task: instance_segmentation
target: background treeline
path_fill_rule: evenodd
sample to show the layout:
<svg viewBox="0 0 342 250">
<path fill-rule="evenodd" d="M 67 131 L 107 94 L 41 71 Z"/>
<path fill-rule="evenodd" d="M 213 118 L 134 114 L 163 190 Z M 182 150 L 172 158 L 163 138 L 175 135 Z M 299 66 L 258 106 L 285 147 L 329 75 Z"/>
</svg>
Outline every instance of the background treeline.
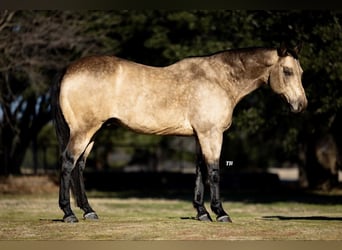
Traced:
<svg viewBox="0 0 342 250">
<path fill-rule="evenodd" d="M 296 115 L 290 113 L 287 105 L 266 86 L 243 99 L 236 109 L 231 129 L 225 134 L 221 161 L 234 160 L 234 168 L 266 168 L 270 166 L 296 165 L 300 168 L 302 186 L 331 187 L 337 184 L 337 170 L 340 164 L 341 133 L 342 77 L 342 43 L 341 12 L 327 11 L 248 11 L 228 10 L 168 11 L 164 10 L 126 11 L 15 11 L 0 10 L 0 175 L 19 174 L 28 160 L 37 171 L 41 151 L 46 165 L 56 165 L 58 149 L 51 121 L 49 89 L 56 74 L 70 62 L 84 56 L 96 54 L 111 54 L 141 63 L 163 67 L 187 56 L 204 55 L 231 48 L 260 46 L 267 47 L 277 47 L 282 41 L 294 46 L 300 40 L 304 45 L 300 57 L 301 64 L 304 70 L 303 81 L 309 103 L 308 109 L 304 114 Z M 118 128 L 114 130 L 105 129 L 100 135 L 89 162 L 90 167 L 101 168 L 121 167 L 125 165 L 138 163 L 150 166 L 151 170 L 160 170 L 162 164 L 162 159 L 177 159 L 182 162 L 192 162 L 194 145 L 191 139 L 138 135 L 124 129 Z M 122 164 L 111 165 L 110 155 L 116 147 L 121 147 Z M 132 156 L 128 159 L 124 158 L 127 154 Z"/>
</svg>

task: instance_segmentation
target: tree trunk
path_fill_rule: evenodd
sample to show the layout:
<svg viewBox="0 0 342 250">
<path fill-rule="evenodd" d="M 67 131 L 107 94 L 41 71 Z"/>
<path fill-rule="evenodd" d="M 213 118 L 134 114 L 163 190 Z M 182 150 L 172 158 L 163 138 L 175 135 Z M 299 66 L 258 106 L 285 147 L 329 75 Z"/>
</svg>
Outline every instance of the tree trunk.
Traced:
<svg viewBox="0 0 342 250">
<path fill-rule="evenodd" d="M 339 109 L 336 113 L 335 118 L 332 124 L 331 129 L 331 133 L 333 137 L 335 140 L 337 148 L 337 165 L 338 169 L 342 170 L 342 135 L 341 131 L 342 125 L 342 109 Z"/>
<path fill-rule="evenodd" d="M 0 175 L 7 175 L 12 174 L 17 175 L 21 174 L 21 166 L 27 150 L 28 149 L 33 138 L 36 138 L 40 130 L 47 124 L 50 119 L 50 114 L 46 108 L 48 100 L 42 97 L 40 104 L 39 113 L 34 112 L 37 108 L 37 99 L 33 96 L 26 101 L 25 108 L 22 112 L 21 120 L 15 120 L 14 118 L 15 114 L 7 113 L 7 119 L 3 123 L 1 127 L 1 136 L 0 140 L 2 148 L 0 150 Z"/>
<path fill-rule="evenodd" d="M 0 141 L 0 175 L 2 175 L 6 176 L 10 174 L 11 166 L 11 152 L 13 141 L 15 136 L 9 124 L 2 124 L 1 128 Z"/>
</svg>

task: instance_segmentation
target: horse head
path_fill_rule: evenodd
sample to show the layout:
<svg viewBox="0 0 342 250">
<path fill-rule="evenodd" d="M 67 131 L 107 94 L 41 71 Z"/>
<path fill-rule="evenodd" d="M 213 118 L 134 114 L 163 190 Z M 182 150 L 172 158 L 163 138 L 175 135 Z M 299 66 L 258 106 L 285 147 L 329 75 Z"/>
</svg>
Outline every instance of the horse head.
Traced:
<svg viewBox="0 0 342 250">
<path fill-rule="evenodd" d="M 307 104 L 307 100 L 303 86 L 301 80 L 303 72 L 298 59 L 298 55 L 301 46 L 297 46 L 293 49 L 282 46 L 278 49 L 278 59 L 271 69 L 269 79 L 270 85 L 273 91 L 278 94 L 285 98 L 285 99 L 290 105 L 292 112 L 297 113 L 302 111 L 306 108 Z"/>
</svg>

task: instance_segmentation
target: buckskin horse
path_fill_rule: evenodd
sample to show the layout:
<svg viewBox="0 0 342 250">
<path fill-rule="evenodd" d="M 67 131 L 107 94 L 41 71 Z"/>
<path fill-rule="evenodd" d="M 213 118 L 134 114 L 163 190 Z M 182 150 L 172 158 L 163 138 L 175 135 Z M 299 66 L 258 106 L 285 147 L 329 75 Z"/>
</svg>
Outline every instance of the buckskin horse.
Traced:
<svg viewBox="0 0 342 250">
<path fill-rule="evenodd" d="M 301 112 L 307 105 L 307 100 L 301 81 L 303 71 L 298 60 L 299 47 L 291 48 L 281 46 L 280 48 L 247 48 L 227 50 L 210 55 L 186 58 L 168 66 L 162 67 L 152 67 L 112 56 L 93 56 L 82 58 L 68 66 L 59 77 L 53 88 L 52 107 L 55 126 L 61 152 L 61 166 L 59 204 L 64 213 L 63 221 L 68 222 L 79 222 L 70 205 L 70 188 L 74 194 L 77 205 L 84 211 L 83 219 L 98 219 L 97 215 L 88 202 L 85 190 L 83 176 L 86 160 L 93 146 L 95 133 L 109 121 L 114 121 L 134 131 L 148 134 L 194 136 L 197 142 L 197 156 L 195 189 L 193 205 L 197 212 L 196 220 L 205 221 L 213 221 L 204 205 L 204 184 L 209 183 L 212 210 L 216 215 L 216 220 L 220 222 L 231 222 L 230 218 L 223 208 L 220 200 L 219 181 L 219 163 L 223 134 L 231 125 L 234 108 L 242 98 L 264 84 L 269 84 L 274 92 L 284 97 L 289 104 L 292 112 Z"/>
</svg>

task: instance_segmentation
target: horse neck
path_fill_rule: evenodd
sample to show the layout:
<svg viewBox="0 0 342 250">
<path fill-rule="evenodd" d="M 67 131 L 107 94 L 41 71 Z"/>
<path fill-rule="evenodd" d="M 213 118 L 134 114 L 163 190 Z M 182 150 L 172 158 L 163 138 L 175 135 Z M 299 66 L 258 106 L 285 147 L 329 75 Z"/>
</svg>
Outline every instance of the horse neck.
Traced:
<svg viewBox="0 0 342 250">
<path fill-rule="evenodd" d="M 278 56 L 276 50 L 265 50 L 264 52 L 260 52 L 257 56 L 253 55 L 250 56 L 243 53 L 230 55 L 226 55 L 226 59 L 222 60 L 224 69 L 223 69 L 226 74 L 225 80 L 222 83 L 222 87 L 225 88 L 230 97 L 232 98 L 235 105 L 244 97 L 268 82 L 269 77 L 271 68 L 278 60 Z"/>
<path fill-rule="evenodd" d="M 260 75 L 257 77 L 253 79 L 243 79 L 235 84 L 234 84 L 230 87 L 235 90 L 231 92 L 235 94 L 233 97 L 234 103 L 237 104 L 241 99 L 249 94 L 263 85 L 267 83 L 269 76 L 269 72 L 266 71 L 265 74 Z"/>
</svg>

